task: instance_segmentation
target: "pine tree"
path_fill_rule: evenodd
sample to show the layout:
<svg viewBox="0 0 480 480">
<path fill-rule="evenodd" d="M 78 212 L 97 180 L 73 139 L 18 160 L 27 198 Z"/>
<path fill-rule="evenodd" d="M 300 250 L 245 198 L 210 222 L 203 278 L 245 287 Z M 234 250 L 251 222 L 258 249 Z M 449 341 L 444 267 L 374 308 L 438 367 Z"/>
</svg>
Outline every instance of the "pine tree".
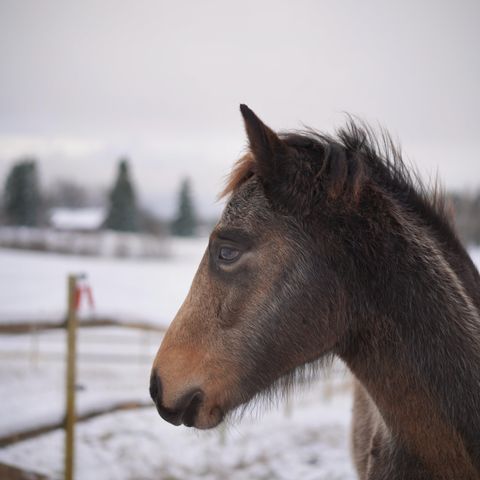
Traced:
<svg viewBox="0 0 480 480">
<path fill-rule="evenodd" d="M 119 163 L 117 179 L 110 193 L 110 202 L 109 211 L 103 226 L 109 229 L 118 231 L 131 232 L 138 230 L 138 211 L 136 205 L 136 197 L 134 189 L 130 179 L 128 163 L 128 159 L 121 159 Z"/>
<path fill-rule="evenodd" d="M 25 159 L 16 163 L 12 168 L 6 180 L 4 195 L 4 206 L 7 223 L 19 226 L 35 226 L 39 224 L 40 201 L 40 197 L 36 164 L 33 159 Z"/>
<path fill-rule="evenodd" d="M 191 193 L 191 187 L 188 179 L 184 179 L 181 183 L 179 195 L 178 210 L 177 214 L 172 224 L 172 234 L 180 236 L 194 236 L 197 224 L 196 216 Z"/>
</svg>

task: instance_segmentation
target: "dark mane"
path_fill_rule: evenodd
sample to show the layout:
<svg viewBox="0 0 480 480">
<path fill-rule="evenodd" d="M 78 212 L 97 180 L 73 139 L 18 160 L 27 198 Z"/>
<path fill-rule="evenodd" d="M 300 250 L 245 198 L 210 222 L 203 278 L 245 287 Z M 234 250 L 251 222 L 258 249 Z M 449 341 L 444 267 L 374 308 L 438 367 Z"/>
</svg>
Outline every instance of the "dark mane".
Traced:
<svg viewBox="0 0 480 480">
<path fill-rule="evenodd" d="M 359 198 L 365 185 L 374 183 L 378 185 L 408 210 L 414 212 L 428 225 L 448 236 L 455 236 L 452 230 L 451 211 L 437 179 L 429 186 L 422 180 L 417 170 L 403 160 L 400 148 L 386 130 L 375 131 L 365 123 L 350 118 L 346 126 L 338 130 L 336 135 L 332 136 L 309 129 L 302 131 L 280 133 L 280 137 L 301 159 L 303 181 L 302 188 L 307 182 L 310 189 L 318 191 L 324 190 L 329 198 L 343 197 L 347 202 L 355 204 Z M 220 195 L 220 199 L 229 195 L 256 173 L 255 159 L 250 152 L 238 160 L 227 180 L 225 188 Z"/>
</svg>

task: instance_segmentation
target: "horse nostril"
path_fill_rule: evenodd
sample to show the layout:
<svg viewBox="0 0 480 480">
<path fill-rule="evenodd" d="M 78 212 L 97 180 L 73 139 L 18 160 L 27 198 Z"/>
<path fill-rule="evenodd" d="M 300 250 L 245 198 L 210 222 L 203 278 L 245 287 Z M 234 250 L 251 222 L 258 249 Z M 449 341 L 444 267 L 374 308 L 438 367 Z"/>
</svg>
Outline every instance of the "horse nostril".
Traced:
<svg viewBox="0 0 480 480">
<path fill-rule="evenodd" d="M 193 426 L 196 417 L 200 406 L 203 401 L 204 395 L 203 390 L 195 390 L 188 395 L 187 400 L 185 407 L 182 414 L 182 420 L 185 426 L 189 427 Z"/>
<path fill-rule="evenodd" d="M 162 389 L 161 384 L 160 377 L 154 372 L 151 373 L 150 381 L 150 385 L 149 389 L 150 395 L 155 404 L 161 404 Z"/>
<path fill-rule="evenodd" d="M 157 374 L 152 373 L 150 381 L 150 394 L 157 408 L 159 415 L 165 420 L 174 425 L 179 425 L 182 423 L 186 426 L 191 426 L 193 425 L 199 409 L 204 397 L 203 391 L 199 389 L 194 389 L 189 391 L 180 398 L 176 403 L 173 408 L 167 408 L 162 403 L 162 388 L 160 379 Z"/>
</svg>

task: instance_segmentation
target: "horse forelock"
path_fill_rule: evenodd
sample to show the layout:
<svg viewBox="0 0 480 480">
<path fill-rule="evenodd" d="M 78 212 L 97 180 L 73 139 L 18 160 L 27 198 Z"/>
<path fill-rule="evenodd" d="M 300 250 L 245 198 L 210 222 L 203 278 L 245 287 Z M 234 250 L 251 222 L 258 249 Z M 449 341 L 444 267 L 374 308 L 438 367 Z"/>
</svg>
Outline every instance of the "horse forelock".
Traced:
<svg viewBox="0 0 480 480">
<path fill-rule="evenodd" d="M 255 171 L 255 161 L 254 157 L 252 153 L 247 153 L 240 158 L 235 164 L 231 172 L 228 176 L 224 189 L 219 193 L 219 199 L 225 198 L 231 194 L 240 187 L 243 183 L 254 175 Z"/>
</svg>

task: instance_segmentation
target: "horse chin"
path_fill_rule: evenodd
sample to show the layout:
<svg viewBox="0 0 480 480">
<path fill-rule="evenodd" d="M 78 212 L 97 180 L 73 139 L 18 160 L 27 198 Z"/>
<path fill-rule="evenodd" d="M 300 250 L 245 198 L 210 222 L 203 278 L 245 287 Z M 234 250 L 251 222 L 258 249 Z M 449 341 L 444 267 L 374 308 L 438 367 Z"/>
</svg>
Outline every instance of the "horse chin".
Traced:
<svg viewBox="0 0 480 480">
<path fill-rule="evenodd" d="M 220 407 L 216 406 L 212 408 L 201 408 L 198 413 L 192 424 L 186 426 L 191 426 L 201 430 L 206 430 L 214 428 L 218 426 L 223 420 L 225 415 L 223 411 Z"/>
</svg>

